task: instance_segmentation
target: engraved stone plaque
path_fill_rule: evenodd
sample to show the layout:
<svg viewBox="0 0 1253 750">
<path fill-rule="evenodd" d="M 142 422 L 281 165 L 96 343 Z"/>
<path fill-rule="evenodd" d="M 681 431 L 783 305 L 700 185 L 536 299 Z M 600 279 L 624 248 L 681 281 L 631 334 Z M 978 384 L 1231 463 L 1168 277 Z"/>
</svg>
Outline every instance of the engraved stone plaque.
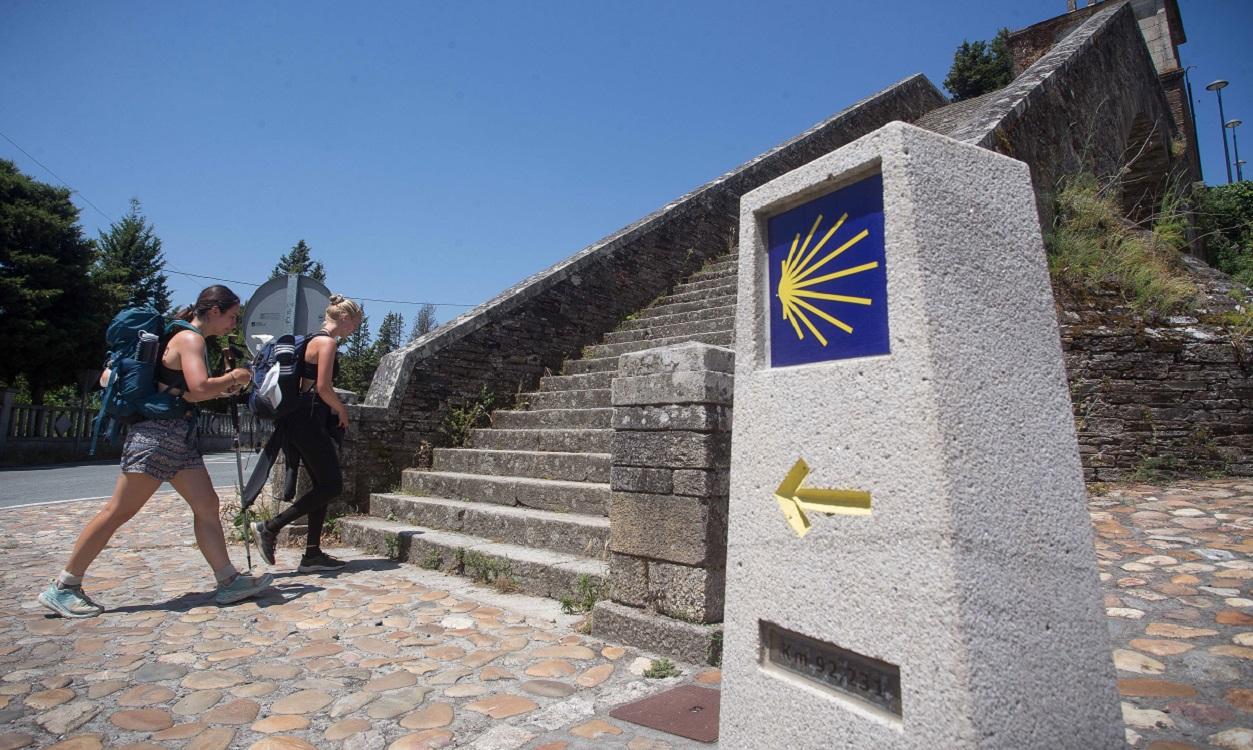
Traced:
<svg viewBox="0 0 1253 750">
<path fill-rule="evenodd" d="M 900 672 L 898 666 L 853 652 L 782 628 L 772 623 L 761 621 L 761 651 L 763 664 L 771 665 L 815 683 L 822 687 L 860 700 L 898 716 L 902 715 Z"/>
</svg>

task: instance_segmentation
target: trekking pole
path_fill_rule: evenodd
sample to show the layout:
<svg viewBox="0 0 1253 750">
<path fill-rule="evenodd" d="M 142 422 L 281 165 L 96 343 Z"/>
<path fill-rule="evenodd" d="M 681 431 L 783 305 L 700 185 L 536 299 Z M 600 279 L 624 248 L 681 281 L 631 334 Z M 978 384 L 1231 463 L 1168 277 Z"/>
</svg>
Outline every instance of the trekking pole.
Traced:
<svg viewBox="0 0 1253 750">
<path fill-rule="evenodd" d="M 240 440 L 241 425 L 238 408 L 239 394 L 231 395 L 229 408 L 234 429 L 233 446 L 237 471 L 237 496 L 240 500 L 243 523 L 242 536 L 244 540 L 247 568 L 250 575 L 252 570 L 250 547 L 250 536 L 252 532 L 249 516 L 249 508 L 243 499 L 244 484 Z M 223 352 L 224 360 L 228 369 L 233 370 L 236 366 L 236 353 L 234 347 L 228 343 Z"/>
</svg>

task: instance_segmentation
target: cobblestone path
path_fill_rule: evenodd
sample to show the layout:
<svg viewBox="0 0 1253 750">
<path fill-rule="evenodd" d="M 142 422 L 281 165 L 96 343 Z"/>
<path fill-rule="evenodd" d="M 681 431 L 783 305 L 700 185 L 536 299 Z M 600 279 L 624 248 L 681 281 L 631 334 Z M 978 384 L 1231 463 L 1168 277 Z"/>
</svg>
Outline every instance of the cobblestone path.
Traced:
<svg viewBox="0 0 1253 750">
<path fill-rule="evenodd" d="M 680 684 L 719 685 L 719 671 L 681 663 L 682 676 L 658 680 L 641 677 L 649 657 L 575 632 L 579 620 L 546 600 L 503 594 L 440 574 L 359 555 L 339 574 L 298 574 L 279 564 L 275 591 L 261 600 L 220 608 L 212 605 L 210 572 L 192 543 L 190 512 L 178 497 L 163 493 L 121 531 L 86 579 L 86 590 L 110 608 L 100 619 L 68 621 L 46 616 L 33 599 L 63 563 L 74 536 L 99 506 L 86 502 L 0 511 L 0 750 L 25 747 L 96 748 L 404 749 L 434 747 L 513 748 L 664 748 L 709 747 L 609 718 L 612 707 Z M 1219 480 L 1158 487 L 1122 485 L 1092 498 L 1091 506 L 1128 741 L 1142 750 L 1253 747 L 1253 481 Z M 294 563 L 298 553 L 281 549 L 280 562 Z M 232 555 L 242 565 L 242 547 Z"/>
<path fill-rule="evenodd" d="M 109 609 L 99 618 L 69 621 L 49 616 L 33 599 L 62 565 L 75 536 L 100 504 L 77 503 L 0 511 L 0 602 L 0 750 L 28 747 L 93 748 L 282 749 L 410 750 L 441 747 L 506 748 L 656 748 L 709 747 L 607 717 L 611 707 L 690 681 L 717 687 L 719 671 L 680 663 L 681 677 L 644 679 L 647 657 L 574 632 L 580 617 L 562 615 L 556 602 L 500 593 L 449 576 L 341 550 L 353 562 L 338 574 L 295 574 L 296 550 L 280 550 L 274 591 L 260 600 L 219 608 L 211 602 L 212 576 L 193 543 L 190 510 L 175 494 L 161 494 L 120 532 L 86 577 L 85 590 Z M 231 548 L 235 564 L 243 567 L 243 548 Z"/>
<path fill-rule="evenodd" d="M 1097 535 L 1097 550 L 1129 744 L 1149 750 L 1183 750 L 1193 748 L 1253 749 L 1253 532 L 1253 479 L 1194 482 L 1162 487 L 1123 485 L 1090 499 L 1090 509 Z"/>
</svg>

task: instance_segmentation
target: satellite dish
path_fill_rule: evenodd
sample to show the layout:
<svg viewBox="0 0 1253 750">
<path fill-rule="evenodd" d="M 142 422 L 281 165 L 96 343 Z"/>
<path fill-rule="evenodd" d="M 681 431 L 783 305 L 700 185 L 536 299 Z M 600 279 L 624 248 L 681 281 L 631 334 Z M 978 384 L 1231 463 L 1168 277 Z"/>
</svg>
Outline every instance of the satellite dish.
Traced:
<svg viewBox="0 0 1253 750">
<path fill-rule="evenodd" d="M 242 323 L 245 341 L 250 352 L 254 355 L 268 342 L 284 334 L 301 335 L 315 330 L 321 325 L 331 294 L 324 284 L 308 276 L 291 274 L 286 276 L 273 278 L 258 288 L 247 303 Z"/>
</svg>

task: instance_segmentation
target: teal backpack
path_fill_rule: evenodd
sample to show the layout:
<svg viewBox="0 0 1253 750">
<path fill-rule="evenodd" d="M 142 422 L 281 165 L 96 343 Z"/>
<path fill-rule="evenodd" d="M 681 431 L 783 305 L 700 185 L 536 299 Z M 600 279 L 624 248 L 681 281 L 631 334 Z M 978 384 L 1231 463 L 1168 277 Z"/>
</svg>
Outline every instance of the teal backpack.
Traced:
<svg viewBox="0 0 1253 750">
<path fill-rule="evenodd" d="M 177 319 L 167 322 L 163 316 L 150 307 L 128 308 L 117 314 L 108 327 L 106 337 L 108 352 L 105 367 L 108 373 L 100 409 L 95 419 L 90 455 L 94 455 L 101 434 L 110 445 L 116 440 L 120 427 L 148 419 L 182 418 L 192 407 L 178 395 L 158 391 L 155 380 L 155 371 L 167 341 L 179 328 L 201 332 L 189 323 Z"/>
</svg>

